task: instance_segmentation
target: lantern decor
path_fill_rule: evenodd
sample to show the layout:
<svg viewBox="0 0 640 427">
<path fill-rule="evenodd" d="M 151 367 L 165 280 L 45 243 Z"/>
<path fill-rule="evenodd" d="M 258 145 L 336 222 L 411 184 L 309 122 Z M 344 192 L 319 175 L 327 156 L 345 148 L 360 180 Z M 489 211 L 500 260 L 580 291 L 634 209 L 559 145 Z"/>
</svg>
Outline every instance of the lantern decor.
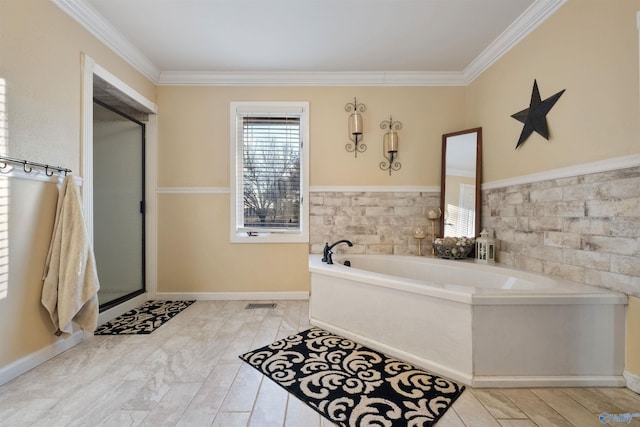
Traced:
<svg viewBox="0 0 640 427">
<path fill-rule="evenodd" d="M 348 135 L 353 144 L 349 143 L 345 145 L 346 152 L 354 152 L 356 159 L 358 152 L 363 152 L 367 149 L 366 145 L 361 143 L 363 135 L 363 120 L 362 113 L 366 111 L 366 107 L 363 103 L 358 103 L 354 96 L 354 102 L 346 104 L 345 109 L 346 112 L 352 112 L 348 119 Z"/>
<path fill-rule="evenodd" d="M 495 264 L 495 242 L 492 238 L 488 237 L 488 232 L 484 228 L 480 234 L 480 237 L 476 239 L 476 262 L 480 263 L 491 264 Z"/>
<path fill-rule="evenodd" d="M 383 155 L 386 160 L 379 164 L 380 169 L 389 171 L 390 176 L 392 171 L 397 171 L 401 168 L 401 164 L 397 160 L 399 143 L 398 130 L 402 129 L 402 123 L 398 121 L 394 121 L 390 115 L 390 120 L 381 122 L 380 126 L 382 130 L 387 130 L 383 137 Z"/>
<path fill-rule="evenodd" d="M 428 211 L 426 216 L 431 223 L 431 239 L 432 243 L 435 242 L 435 222 L 441 217 L 442 213 L 441 209 L 439 208 L 434 208 L 436 209 L 431 209 Z M 432 247 L 432 255 L 435 255 L 435 248 Z"/>
<path fill-rule="evenodd" d="M 423 239 L 426 238 L 427 233 L 423 226 L 419 226 L 414 227 L 413 234 L 414 238 L 417 240 L 418 244 L 418 256 L 422 256 L 422 247 L 421 249 Z"/>
</svg>

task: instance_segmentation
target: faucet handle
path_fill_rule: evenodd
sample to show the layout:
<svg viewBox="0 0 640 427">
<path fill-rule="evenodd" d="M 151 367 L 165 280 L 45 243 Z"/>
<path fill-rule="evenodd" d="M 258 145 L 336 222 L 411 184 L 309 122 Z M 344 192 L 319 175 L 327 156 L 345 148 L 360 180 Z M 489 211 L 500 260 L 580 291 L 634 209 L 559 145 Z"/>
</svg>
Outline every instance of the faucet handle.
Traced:
<svg viewBox="0 0 640 427">
<path fill-rule="evenodd" d="M 327 241 L 323 250 L 323 257 L 321 261 L 326 263 L 329 259 L 329 257 L 330 251 L 329 246 Z"/>
</svg>

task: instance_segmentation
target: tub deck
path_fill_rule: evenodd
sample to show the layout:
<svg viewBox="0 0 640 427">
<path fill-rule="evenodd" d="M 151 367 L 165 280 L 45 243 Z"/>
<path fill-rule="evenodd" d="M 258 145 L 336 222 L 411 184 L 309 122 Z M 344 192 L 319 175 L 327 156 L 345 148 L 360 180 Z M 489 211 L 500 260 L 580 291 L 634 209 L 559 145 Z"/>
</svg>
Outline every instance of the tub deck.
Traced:
<svg viewBox="0 0 640 427">
<path fill-rule="evenodd" d="M 320 256 L 310 255 L 309 266 L 311 277 L 310 320 L 312 324 L 342 335 L 439 374 L 475 387 L 600 386 L 624 386 L 624 319 L 626 296 L 603 289 L 552 279 L 544 276 L 493 266 L 477 265 L 472 262 L 401 256 L 367 255 L 334 256 L 334 265 L 322 264 Z M 340 264 L 346 259 L 350 259 L 352 268 Z M 359 265 L 378 271 L 360 270 Z"/>
</svg>

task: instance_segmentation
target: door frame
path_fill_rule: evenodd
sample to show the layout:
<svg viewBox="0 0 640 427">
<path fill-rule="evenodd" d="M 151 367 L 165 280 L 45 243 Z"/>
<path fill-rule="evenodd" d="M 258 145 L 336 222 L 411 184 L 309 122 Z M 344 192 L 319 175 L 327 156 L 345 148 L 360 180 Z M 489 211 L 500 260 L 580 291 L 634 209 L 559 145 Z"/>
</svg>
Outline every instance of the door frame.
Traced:
<svg viewBox="0 0 640 427">
<path fill-rule="evenodd" d="M 81 165 L 83 203 L 83 207 L 88 234 L 92 243 L 94 235 L 93 208 L 93 76 L 97 75 L 127 96 L 151 111 L 148 122 L 145 123 L 145 186 L 144 190 L 146 197 L 144 213 L 145 231 L 144 253 L 145 259 L 145 270 L 142 274 L 145 278 L 145 289 L 144 300 L 154 298 L 157 292 L 157 140 L 157 105 L 99 65 L 88 55 L 82 54 L 82 127 L 81 138 L 82 154 Z M 121 310 L 128 311 L 128 306 L 121 309 L 115 308 L 104 313 L 107 319 L 119 315 Z"/>
</svg>

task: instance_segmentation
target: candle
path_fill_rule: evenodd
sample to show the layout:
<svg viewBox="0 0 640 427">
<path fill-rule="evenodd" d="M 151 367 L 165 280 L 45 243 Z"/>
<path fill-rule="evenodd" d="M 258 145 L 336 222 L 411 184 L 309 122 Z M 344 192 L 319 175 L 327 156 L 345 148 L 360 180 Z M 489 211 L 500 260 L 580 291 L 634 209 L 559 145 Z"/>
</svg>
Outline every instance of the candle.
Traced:
<svg viewBox="0 0 640 427">
<path fill-rule="evenodd" d="M 398 135 L 396 131 L 392 131 L 385 134 L 383 139 L 383 143 L 385 154 L 398 151 Z"/>
<path fill-rule="evenodd" d="M 349 131 L 351 135 L 359 135 L 363 133 L 363 119 L 361 113 L 360 115 L 357 111 L 352 114 L 351 114 L 349 122 Z"/>
</svg>

